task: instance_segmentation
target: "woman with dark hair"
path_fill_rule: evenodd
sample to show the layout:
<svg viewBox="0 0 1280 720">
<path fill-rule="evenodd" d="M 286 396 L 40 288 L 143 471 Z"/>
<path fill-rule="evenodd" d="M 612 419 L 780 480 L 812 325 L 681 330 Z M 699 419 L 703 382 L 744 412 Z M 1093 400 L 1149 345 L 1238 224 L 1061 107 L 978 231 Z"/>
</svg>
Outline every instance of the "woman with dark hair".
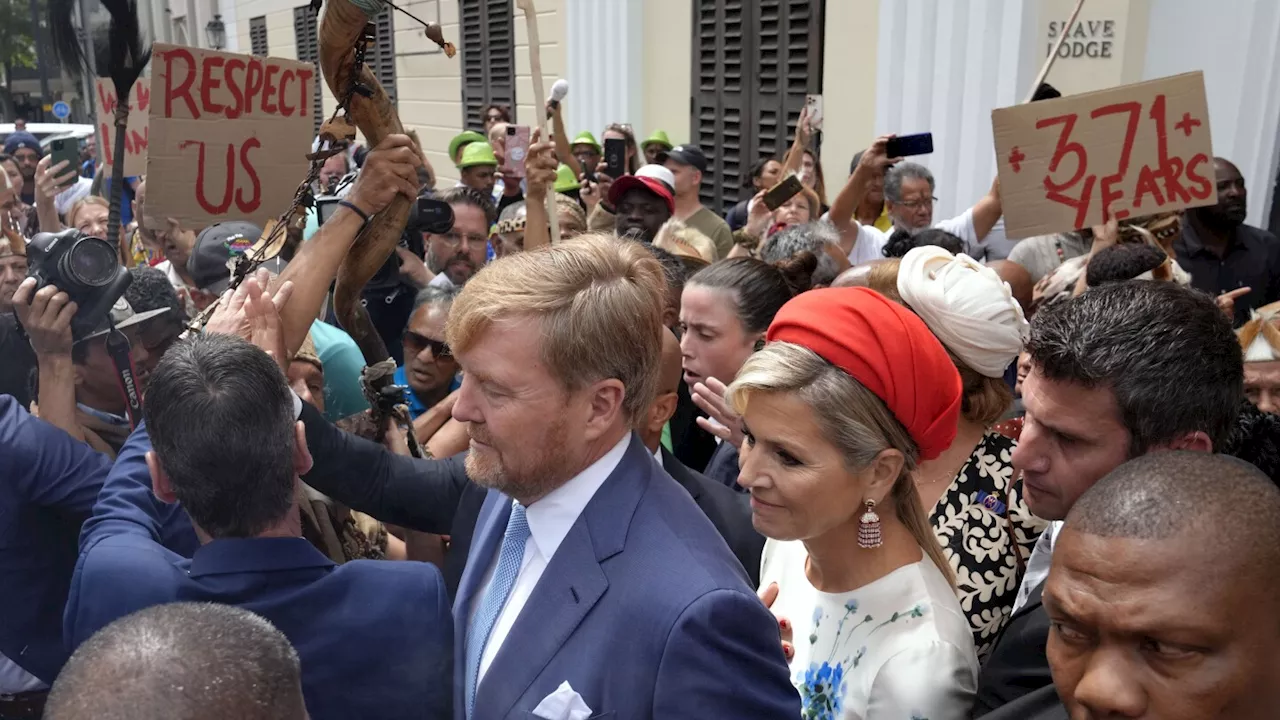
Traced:
<svg viewBox="0 0 1280 720">
<path fill-rule="evenodd" d="M 781 619 L 784 652 L 802 702 L 802 718 L 959 720 L 967 718 L 977 684 L 978 664 L 969 629 L 954 590 L 954 574 L 934 536 L 916 491 L 916 467 L 944 453 L 954 438 L 962 401 L 962 382 L 946 351 L 916 314 L 866 288 L 833 288 L 806 292 L 781 308 L 767 332 L 768 345 L 747 360 L 728 391 L 727 401 L 740 416 L 744 435 L 739 482 L 750 491 L 753 526 L 768 538 L 762 553 L 761 577 L 764 600 Z"/>
<path fill-rule="evenodd" d="M 505 105 L 496 104 L 492 104 L 483 109 L 482 113 L 484 132 L 487 135 L 490 129 L 495 125 L 499 123 L 511 123 L 512 119 L 509 107 Z"/>
<path fill-rule="evenodd" d="M 903 229 L 895 229 L 883 249 L 883 253 L 886 258 L 899 258 L 904 256 L 912 249 L 928 246 L 937 246 L 954 255 L 959 255 L 965 250 L 963 241 L 952 233 L 936 228 L 928 228 L 913 234 Z"/>
<path fill-rule="evenodd" d="M 691 387 L 695 404 L 719 420 L 698 419 L 699 426 L 716 436 L 721 443 L 703 473 L 729 486 L 741 490 L 736 483 L 738 471 L 737 456 L 742 439 L 740 424 L 725 414 L 723 396 L 725 388 L 751 354 L 763 347 L 765 333 L 778 310 L 794 296 L 809 289 L 818 260 L 807 251 L 773 265 L 753 258 L 733 258 L 712 264 L 691 277 L 683 290 L 680 311 L 681 347 L 685 382 Z"/>
<path fill-rule="evenodd" d="M 734 205 L 725 215 L 725 219 L 731 231 L 737 231 L 747 225 L 749 204 L 755 195 L 771 188 L 781 179 L 783 163 L 776 158 L 769 157 L 758 160 L 751 166 L 749 184 L 744 182 L 744 187 L 754 190 L 752 196 Z"/>
</svg>

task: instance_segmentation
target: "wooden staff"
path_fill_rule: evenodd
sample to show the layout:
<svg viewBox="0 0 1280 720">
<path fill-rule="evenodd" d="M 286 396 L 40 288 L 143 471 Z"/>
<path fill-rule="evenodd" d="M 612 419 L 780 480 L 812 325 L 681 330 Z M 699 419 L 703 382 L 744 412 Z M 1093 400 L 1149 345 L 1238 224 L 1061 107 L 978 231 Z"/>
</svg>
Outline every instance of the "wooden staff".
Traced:
<svg viewBox="0 0 1280 720">
<path fill-rule="evenodd" d="M 1049 56 L 1046 60 L 1031 87 L 1023 103 L 1029 103 L 1040 86 L 1046 79 L 1058 55 L 1059 50 L 1063 44 L 1071 27 L 1074 25 L 1085 0 L 1078 0 L 1064 30 L 1060 34 Z"/>
<path fill-rule="evenodd" d="M 551 120 L 542 121 L 546 114 L 545 90 L 540 60 L 540 47 L 535 8 L 532 0 L 517 0 L 517 4 L 523 12 L 528 30 L 530 63 L 535 99 L 535 114 L 540 119 L 538 126 L 543 128 L 542 138 L 552 138 Z M 546 195 L 546 204 L 550 227 L 550 244 L 556 244 L 561 240 L 554 187 Z"/>
</svg>

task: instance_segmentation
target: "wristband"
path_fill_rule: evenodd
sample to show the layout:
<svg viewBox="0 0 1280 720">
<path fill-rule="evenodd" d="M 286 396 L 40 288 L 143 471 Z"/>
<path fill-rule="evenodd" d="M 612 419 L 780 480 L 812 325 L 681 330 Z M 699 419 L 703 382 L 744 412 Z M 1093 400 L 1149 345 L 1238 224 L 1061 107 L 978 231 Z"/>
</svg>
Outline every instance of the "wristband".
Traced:
<svg viewBox="0 0 1280 720">
<path fill-rule="evenodd" d="M 362 225 L 367 224 L 370 220 L 370 215 L 357 206 L 346 199 L 343 199 L 338 201 L 337 205 L 351 210 L 362 218 Z"/>
</svg>

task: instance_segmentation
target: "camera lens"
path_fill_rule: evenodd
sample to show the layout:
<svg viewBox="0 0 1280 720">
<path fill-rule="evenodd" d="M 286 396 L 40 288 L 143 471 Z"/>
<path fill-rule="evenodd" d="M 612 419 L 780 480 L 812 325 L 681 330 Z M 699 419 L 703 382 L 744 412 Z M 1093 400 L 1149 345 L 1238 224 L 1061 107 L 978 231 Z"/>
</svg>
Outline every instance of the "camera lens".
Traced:
<svg viewBox="0 0 1280 720">
<path fill-rule="evenodd" d="M 97 288 L 109 284 L 115 276 L 118 264 L 118 259 L 114 248 L 103 239 L 92 237 L 82 237 L 60 258 L 59 268 L 63 277 L 85 288 Z"/>
</svg>

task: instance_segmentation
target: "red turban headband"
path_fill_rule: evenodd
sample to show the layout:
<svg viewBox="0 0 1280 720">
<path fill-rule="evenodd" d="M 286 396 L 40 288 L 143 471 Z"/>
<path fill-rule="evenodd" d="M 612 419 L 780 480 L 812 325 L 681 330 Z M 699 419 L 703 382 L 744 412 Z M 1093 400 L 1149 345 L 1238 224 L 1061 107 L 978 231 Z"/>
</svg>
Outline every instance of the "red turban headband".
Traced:
<svg viewBox="0 0 1280 720">
<path fill-rule="evenodd" d="M 943 347 L 920 318 L 907 309 L 868 288 L 825 288 L 802 293 L 780 308 L 768 330 L 767 339 L 795 344 L 809 349 L 853 377 L 882 400 L 919 447 L 921 459 L 931 460 L 947 449 L 956 436 L 962 397 L 962 383 L 954 364 Z"/>
</svg>

